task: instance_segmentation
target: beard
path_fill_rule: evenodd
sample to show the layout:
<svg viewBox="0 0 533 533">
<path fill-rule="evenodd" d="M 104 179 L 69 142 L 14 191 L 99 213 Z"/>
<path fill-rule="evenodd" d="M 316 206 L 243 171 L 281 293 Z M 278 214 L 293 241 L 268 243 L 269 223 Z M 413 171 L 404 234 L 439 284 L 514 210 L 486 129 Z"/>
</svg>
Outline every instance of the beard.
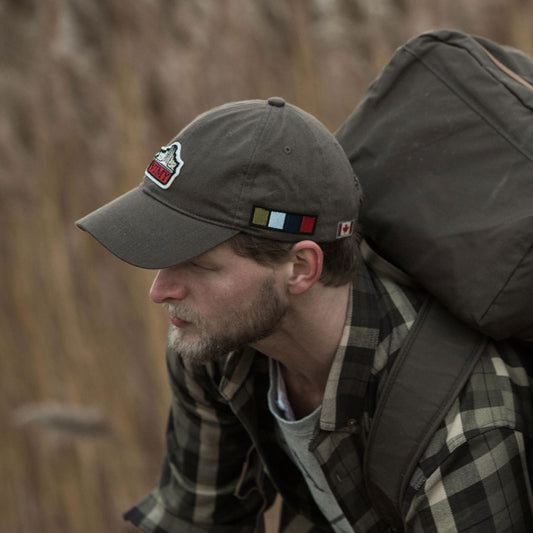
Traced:
<svg viewBox="0 0 533 533">
<path fill-rule="evenodd" d="M 252 344 L 273 334 L 276 330 L 287 311 L 288 303 L 277 293 L 273 278 L 267 278 L 248 304 L 244 307 L 228 306 L 221 311 L 218 315 L 208 319 L 200 316 L 183 304 L 164 304 L 169 314 L 191 323 L 187 328 L 181 328 L 171 325 L 168 340 L 169 345 L 186 361 L 201 364 L 215 361 L 246 345 Z"/>
</svg>

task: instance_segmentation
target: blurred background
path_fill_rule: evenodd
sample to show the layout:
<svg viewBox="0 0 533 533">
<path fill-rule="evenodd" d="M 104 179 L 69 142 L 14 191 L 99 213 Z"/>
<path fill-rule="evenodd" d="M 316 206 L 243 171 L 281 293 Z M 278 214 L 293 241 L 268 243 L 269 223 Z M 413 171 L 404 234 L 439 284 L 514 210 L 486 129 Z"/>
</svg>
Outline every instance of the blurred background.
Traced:
<svg viewBox="0 0 533 533">
<path fill-rule="evenodd" d="M 2 283 L 0 313 L 0 533 L 56 533 L 133 532 L 133 528 L 122 521 L 121 514 L 156 484 L 164 446 L 163 439 L 169 401 L 164 355 L 167 318 L 146 295 L 154 272 L 137 270 L 118 261 L 73 225 L 79 217 L 137 185 L 154 153 L 200 112 L 227 101 L 278 95 L 316 115 L 333 131 L 342 123 L 398 46 L 417 34 L 433 28 L 457 28 L 515 46 L 533 55 L 533 0 L 198 0 L 0 0 L 0 278 Z"/>
</svg>

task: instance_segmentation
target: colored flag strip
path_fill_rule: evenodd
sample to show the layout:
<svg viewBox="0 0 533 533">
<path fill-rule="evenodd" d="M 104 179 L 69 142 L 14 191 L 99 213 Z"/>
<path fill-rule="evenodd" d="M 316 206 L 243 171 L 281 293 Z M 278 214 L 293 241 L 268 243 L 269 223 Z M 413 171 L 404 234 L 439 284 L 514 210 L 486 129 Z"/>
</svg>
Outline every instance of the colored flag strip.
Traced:
<svg viewBox="0 0 533 533">
<path fill-rule="evenodd" d="M 266 208 L 254 206 L 252 213 L 251 225 L 263 227 L 280 231 L 301 234 L 314 234 L 317 217 L 312 215 L 305 215 L 272 210 Z"/>
</svg>

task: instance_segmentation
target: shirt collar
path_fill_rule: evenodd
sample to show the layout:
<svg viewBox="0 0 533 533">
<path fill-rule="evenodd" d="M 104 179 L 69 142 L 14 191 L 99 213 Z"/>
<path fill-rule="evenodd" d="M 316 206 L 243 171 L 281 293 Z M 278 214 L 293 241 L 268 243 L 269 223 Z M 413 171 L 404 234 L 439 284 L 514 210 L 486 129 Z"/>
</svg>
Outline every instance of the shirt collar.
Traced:
<svg viewBox="0 0 533 533">
<path fill-rule="evenodd" d="M 407 288 L 398 285 L 388 278 L 375 273 L 361 263 L 353 282 L 343 332 L 330 371 L 323 400 L 320 424 L 322 430 L 332 431 L 348 427 L 351 431 L 355 423 L 360 423 L 369 403 L 373 404 L 369 388 L 371 382 L 389 363 L 400 347 L 416 317 L 417 312 L 423 296 Z"/>
<path fill-rule="evenodd" d="M 368 269 L 365 264 L 361 263 L 352 284 L 343 331 L 329 374 L 323 401 L 320 422 L 321 429 L 328 431 L 338 430 L 348 426 L 352 432 L 354 421 L 360 422 L 365 410 L 368 397 L 369 383 L 387 364 L 394 353 L 398 350 L 416 317 L 417 310 L 422 300 L 421 296 Z M 247 347 L 229 355 L 223 364 L 222 377 L 218 389 L 227 400 L 232 400 L 249 376 L 250 371 L 263 371 L 268 377 L 268 364 L 260 369 L 256 364 L 258 356 L 263 356 L 251 348 Z"/>
</svg>

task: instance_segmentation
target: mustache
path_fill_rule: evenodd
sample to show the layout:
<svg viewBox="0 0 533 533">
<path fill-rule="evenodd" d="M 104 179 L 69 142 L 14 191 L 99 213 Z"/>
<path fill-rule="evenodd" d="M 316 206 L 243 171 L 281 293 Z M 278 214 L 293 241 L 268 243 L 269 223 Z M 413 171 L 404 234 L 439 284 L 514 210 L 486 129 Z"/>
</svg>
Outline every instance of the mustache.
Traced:
<svg viewBox="0 0 533 533">
<path fill-rule="evenodd" d="M 178 304 L 164 303 L 163 306 L 168 313 L 171 318 L 179 318 L 185 321 L 193 323 L 198 323 L 199 319 L 198 315 L 187 307 L 182 304 Z"/>
</svg>

